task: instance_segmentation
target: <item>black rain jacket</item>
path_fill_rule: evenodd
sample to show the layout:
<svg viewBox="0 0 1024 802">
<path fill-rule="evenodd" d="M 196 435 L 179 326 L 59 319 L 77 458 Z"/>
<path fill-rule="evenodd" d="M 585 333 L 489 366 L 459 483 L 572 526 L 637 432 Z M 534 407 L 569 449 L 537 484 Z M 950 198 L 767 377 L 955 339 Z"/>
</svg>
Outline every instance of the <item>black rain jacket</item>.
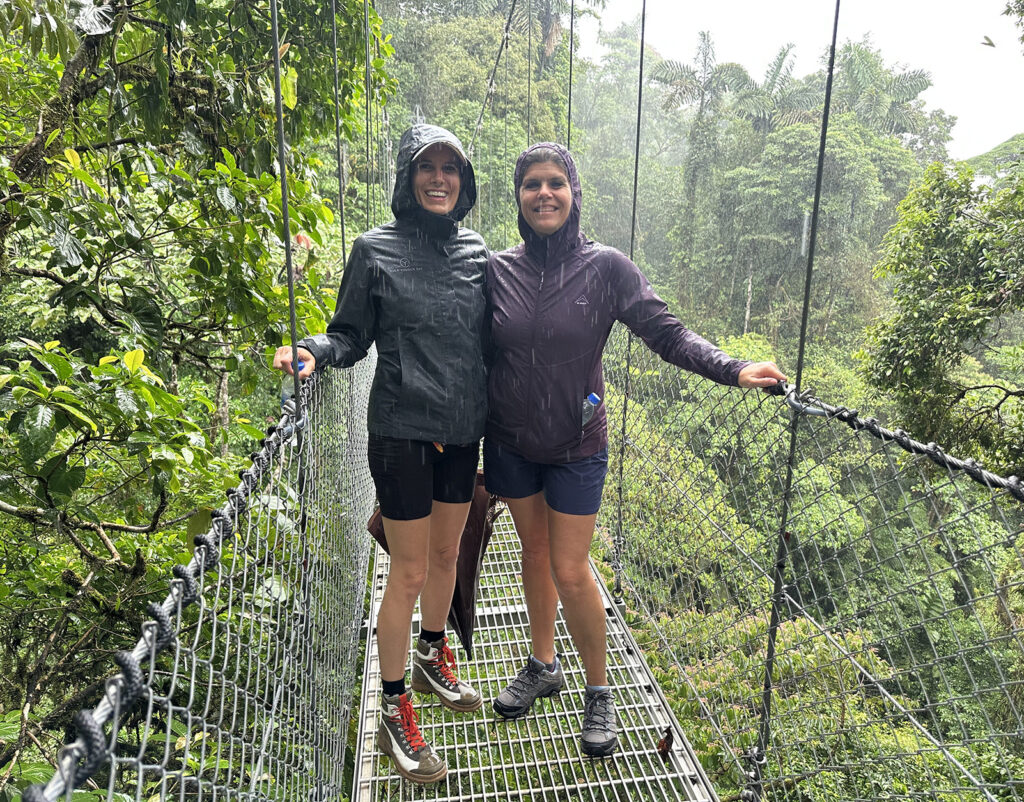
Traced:
<svg viewBox="0 0 1024 802">
<path fill-rule="evenodd" d="M 442 216 L 426 211 L 416 202 L 411 185 L 412 157 L 428 144 L 448 144 L 463 152 L 460 141 L 446 129 L 419 123 L 404 133 L 400 142 L 392 204 L 395 220 L 357 237 L 341 281 L 336 310 L 326 333 L 304 339 L 300 344 L 314 355 L 318 369 L 328 365 L 347 367 L 362 359 L 375 341 L 378 359 L 369 401 L 367 425 L 371 434 L 460 445 L 477 441 L 483 434 L 486 415 L 486 373 L 481 342 L 485 316 L 485 273 L 487 252 L 481 236 L 458 225 L 476 201 L 475 174 L 469 161 L 462 167 L 460 196 L 452 213 Z"/>
<path fill-rule="evenodd" d="M 489 257 L 488 272 L 493 362 L 489 376 L 489 408 L 486 437 L 535 462 L 553 464 L 569 462 L 592 456 L 607 445 L 607 420 L 603 402 L 584 426 L 582 419 L 584 397 L 593 392 L 604 398 L 602 353 L 614 322 L 621 321 L 663 359 L 718 382 L 735 385 L 741 368 L 750 363 L 732 358 L 684 326 L 669 311 L 637 266 L 621 252 L 590 240 L 580 231 L 581 185 L 571 154 L 558 144 L 541 143 L 526 150 L 518 159 L 513 180 L 518 205 L 524 157 L 539 146 L 557 150 L 567 165 L 573 200 L 569 216 L 563 227 L 547 238 L 536 235 L 519 212 L 518 224 L 524 243 Z"/>
</svg>

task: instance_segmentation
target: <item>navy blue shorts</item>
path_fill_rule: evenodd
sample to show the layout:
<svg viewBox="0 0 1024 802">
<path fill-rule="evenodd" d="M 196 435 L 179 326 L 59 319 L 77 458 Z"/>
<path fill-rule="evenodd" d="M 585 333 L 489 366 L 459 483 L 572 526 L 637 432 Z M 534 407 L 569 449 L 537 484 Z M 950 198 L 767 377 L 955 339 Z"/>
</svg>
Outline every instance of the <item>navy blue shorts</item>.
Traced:
<svg viewBox="0 0 1024 802">
<path fill-rule="evenodd" d="M 382 515 L 393 520 L 415 520 L 430 515 L 433 500 L 448 503 L 465 503 L 471 501 L 475 492 L 479 453 L 479 442 L 463 445 L 445 444 L 441 453 L 431 442 L 387 437 L 370 433 L 368 440 L 368 455 L 370 472 L 375 485 Z"/>
<path fill-rule="evenodd" d="M 559 513 L 575 515 L 591 515 L 598 511 L 608 467 L 607 447 L 592 456 L 568 463 L 550 464 L 532 462 L 506 447 L 485 439 L 483 452 L 486 489 L 492 494 L 511 499 L 525 498 L 543 490 L 547 505 Z"/>
</svg>

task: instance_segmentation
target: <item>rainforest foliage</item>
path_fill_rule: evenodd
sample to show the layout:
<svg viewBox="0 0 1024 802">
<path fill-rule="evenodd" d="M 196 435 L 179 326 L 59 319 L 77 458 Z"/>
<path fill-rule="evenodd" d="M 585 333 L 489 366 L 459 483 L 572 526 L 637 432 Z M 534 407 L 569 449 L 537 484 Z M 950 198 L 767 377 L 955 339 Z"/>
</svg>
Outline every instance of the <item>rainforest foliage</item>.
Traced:
<svg viewBox="0 0 1024 802">
<path fill-rule="evenodd" d="M 94 3 L 12 0 L 0 9 L 0 435 L 0 799 L 46 772 L 75 710 L 99 699 L 113 651 L 136 640 L 146 603 L 164 592 L 168 564 L 185 560 L 268 419 L 277 415 L 279 385 L 266 367 L 267 351 L 289 339 L 284 242 L 295 243 L 299 334 L 324 330 L 346 247 L 363 228 L 389 218 L 391 151 L 406 126 L 417 119 L 449 127 L 472 149 L 480 202 L 468 222 L 497 250 L 518 241 L 510 168 L 528 141 L 571 139 L 584 181 L 583 227 L 593 237 L 631 253 L 683 321 L 742 357 L 775 359 L 792 371 L 797 350 L 826 69 L 795 75 L 793 48 L 780 37 L 776 56 L 763 71 L 716 60 L 714 32 L 694 36 L 692 60 L 667 59 L 648 49 L 634 227 L 633 180 L 639 26 L 602 30 L 598 53 L 572 52 L 568 0 L 535 0 L 529 4 L 489 0 L 337 0 L 335 64 L 330 4 L 298 1 L 281 8 L 281 41 L 271 45 L 268 4 L 203 0 Z M 863 410 L 1004 474 L 1024 474 L 1024 194 L 1019 138 L 967 165 L 952 162 L 944 149 L 956 120 L 923 100 L 931 76 L 863 39 L 839 47 L 811 293 L 807 381 L 823 398 Z M 280 56 L 291 229 L 285 230 L 276 144 L 273 46 Z M 754 538 L 738 502 L 723 492 L 720 505 Z M 599 19 L 604 1 L 574 3 L 578 18 Z M 1000 576 L 1020 578 L 1023 568 L 1008 556 Z M 700 616 L 687 602 L 673 627 Z M 1006 11 L 1020 20 L 1024 7 L 1016 1 Z"/>
</svg>

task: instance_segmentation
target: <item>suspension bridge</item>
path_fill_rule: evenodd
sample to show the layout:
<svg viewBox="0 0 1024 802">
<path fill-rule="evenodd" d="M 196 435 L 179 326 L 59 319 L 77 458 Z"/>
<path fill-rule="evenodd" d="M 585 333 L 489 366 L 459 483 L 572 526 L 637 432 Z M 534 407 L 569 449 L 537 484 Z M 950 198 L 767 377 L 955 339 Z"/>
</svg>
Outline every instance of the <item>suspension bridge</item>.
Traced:
<svg viewBox="0 0 1024 802">
<path fill-rule="evenodd" d="M 428 701 L 420 726 L 449 762 L 449 777 L 434 786 L 414 787 L 393 774 L 372 745 L 380 683 L 371 633 L 387 564 L 364 530 L 375 500 L 366 465 L 365 405 L 374 362 L 316 375 L 287 405 L 185 565 L 176 566 L 165 601 L 153 605 L 138 642 L 119 654 L 100 703 L 75 715 L 76 734 L 60 752 L 53 776 L 23 793 L 28 802 L 69 798 L 145 799 L 728 800 L 1024 800 L 1024 486 L 813 395 L 801 388 L 807 298 L 796 385 L 775 396 L 721 387 L 662 364 L 621 330 L 606 352 L 611 467 L 593 555 L 608 615 L 611 680 L 618 690 L 623 746 L 612 759 L 583 760 L 575 743 L 582 702 L 582 666 L 567 657 L 568 690 L 521 721 L 499 722 L 485 712 L 459 717 Z M 460 661 L 460 670 L 491 699 L 529 652 L 515 534 L 506 515 L 499 517 L 484 563 L 474 661 Z M 382 129 L 367 103 L 367 152 Z M 815 202 L 818 206 L 828 115 L 827 94 Z M 556 645 L 571 656 L 571 641 L 559 620 Z M 816 217 L 811 225 L 807 283 L 812 280 Z M 278 103 L 282 182 L 288 168 Z M 291 244 L 285 240 L 285 258 L 291 283 Z M 487 98 L 502 62 L 498 53 Z"/>
<path fill-rule="evenodd" d="M 499 722 L 485 712 L 461 717 L 428 702 L 421 713 L 423 729 L 450 761 L 449 777 L 437 786 L 413 787 L 392 774 L 372 748 L 379 680 L 373 651 L 361 653 L 383 585 L 386 554 L 372 555 L 365 525 L 373 503 L 365 456 L 363 414 L 372 364 L 318 376 L 303 389 L 307 421 L 298 429 L 290 404 L 197 547 L 194 562 L 175 571 L 169 594 L 131 653 L 122 653 L 101 703 L 75 717 L 80 736 L 63 750 L 53 779 L 24 798 L 55 800 L 94 777 L 111 798 L 380 799 L 649 799 L 808 798 L 831 788 L 845 799 L 904 798 L 1006 800 L 1024 797 L 1019 749 L 1024 727 L 1020 657 L 1024 643 L 1021 575 L 999 569 L 1021 555 L 1024 488 L 847 410 L 794 394 L 780 398 L 722 387 L 662 366 L 620 332 L 607 352 L 608 404 L 624 427 L 612 444 L 613 461 L 594 559 L 606 590 L 612 679 L 620 691 L 624 746 L 613 759 L 584 761 L 574 739 L 582 702 L 581 667 L 568 659 L 570 689 L 521 722 Z M 528 649 L 514 532 L 506 515 L 499 518 L 484 565 L 474 659 L 459 666 L 490 697 L 509 679 Z M 781 530 L 789 434 L 795 427 L 797 443 L 788 512 Z M 354 739 L 354 777 L 345 776 L 345 754 Z M 558 644 L 569 654 L 572 644 L 560 622 Z M 371 617 L 363 620 L 368 579 Z"/>
</svg>

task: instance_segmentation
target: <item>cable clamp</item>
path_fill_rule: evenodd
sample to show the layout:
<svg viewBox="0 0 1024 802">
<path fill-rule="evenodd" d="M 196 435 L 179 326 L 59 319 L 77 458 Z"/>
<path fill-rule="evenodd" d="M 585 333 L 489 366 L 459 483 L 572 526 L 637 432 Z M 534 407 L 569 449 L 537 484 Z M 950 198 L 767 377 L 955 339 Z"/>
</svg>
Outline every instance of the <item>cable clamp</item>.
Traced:
<svg viewBox="0 0 1024 802">
<path fill-rule="evenodd" d="M 784 384 L 784 390 L 786 403 L 790 408 L 799 413 L 819 417 L 828 417 L 828 411 L 810 402 L 815 401 L 809 389 L 798 393 L 794 385 Z"/>
</svg>

